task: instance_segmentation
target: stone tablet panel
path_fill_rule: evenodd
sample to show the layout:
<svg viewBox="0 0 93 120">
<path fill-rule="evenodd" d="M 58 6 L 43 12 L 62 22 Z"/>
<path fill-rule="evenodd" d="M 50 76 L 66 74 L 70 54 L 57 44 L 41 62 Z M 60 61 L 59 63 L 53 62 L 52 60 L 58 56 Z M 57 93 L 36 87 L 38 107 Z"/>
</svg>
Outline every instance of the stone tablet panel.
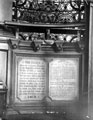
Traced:
<svg viewBox="0 0 93 120">
<path fill-rule="evenodd" d="M 26 100 L 26 101 L 29 100 L 41 100 L 45 97 L 46 93 L 46 64 L 44 60 L 42 59 L 44 58 L 39 59 L 41 58 L 33 57 L 18 57 L 17 62 L 17 87 L 18 85 L 17 90 L 17 98 L 18 98 L 23 101 Z"/>
<path fill-rule="evenodd" d="M 53 59 L 49 64 L 49 96 L 50 96 L 52 100 L 75 100 L 78 96 L 79 88 L 78 83 L 79 85 L 79 59 L 77 58 L 60 58 L 58 59 Z"/>
</svg>

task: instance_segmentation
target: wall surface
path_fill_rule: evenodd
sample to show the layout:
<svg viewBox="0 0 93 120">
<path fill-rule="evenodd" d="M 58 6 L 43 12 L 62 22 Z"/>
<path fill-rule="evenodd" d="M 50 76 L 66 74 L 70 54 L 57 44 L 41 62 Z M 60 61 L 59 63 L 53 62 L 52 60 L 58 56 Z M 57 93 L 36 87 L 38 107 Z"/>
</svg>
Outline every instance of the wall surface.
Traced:
<svg viewBox="0 0 93 120">
<path fill-rule="evenodd" d="M 3 22 L 4 20 L 8 20 L 8 21 L 12 19 L 12 1 L 14 0 L 0 0 L 0 22 Z"/>
</svg>

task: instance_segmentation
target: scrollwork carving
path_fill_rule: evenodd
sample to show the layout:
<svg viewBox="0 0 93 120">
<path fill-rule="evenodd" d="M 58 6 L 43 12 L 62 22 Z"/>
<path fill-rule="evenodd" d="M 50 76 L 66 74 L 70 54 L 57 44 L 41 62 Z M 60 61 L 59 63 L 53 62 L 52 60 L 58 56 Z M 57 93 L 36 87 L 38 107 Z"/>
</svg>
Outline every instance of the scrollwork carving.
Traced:
<svg viewBox="0 0 93 120">
<path fill-rule="evenodd" d="M 8 43 L 11 49 L 15 49 L 19 47 L 18 46 L 19 42 L 18 44 L 19 41 L 14 40 L 16 41 L 8 40 Z"/>
<path fill-rule="evenodd" d="M 55 41 L 53 45 L 52 44 L 52 48 L 53 48 L 55 52 L 60 51 L 63 49 L 63 42 L 61 41 Z"/>
<path fill-rule="evenodd" d="M 19 40 L 22 42 L 26 41 L 28 45 L 28 41 L 30 45 L 29 47 L 31 48 L 36 52 L 42 48 L 42 46 L 50 46 L 55 52 L 59 51 L 63 51 L 63 49 L 68 47 L 71 48 L 71 46 L 79 52 L 83 51 L 85 46 L 84 43 L 84 33 L 70 34 L 72 33 L 68 34 L 70 33 L 65 34 L 57 33 L 51 33 L 49 34 L 47 40 L 45 37 L 45 33 L 31 32 L 19 32 Z M 12 44 L 12 47 L 13 49 L 16 48 L 17 43 L 16 45 L 14 44 Z"/>
<path fill-rule="evenodd" d="M 36 41 L 32 41 L 31 43 L 31 46 L 35 52 L 41 49 L 41 47 L 42 41 L 40 40 Z"/>
<path fill-rule="evenodd" d="M 59 34 L 54 33 L 50 33 L 48 37 L 50 37 L 47 39 L 51 42 L 50 43 L 53 41 L 62 41 L 64 44 L 64 42 L 71 43 L 79 42 L 80 40 L 78 34 L 63 34 L 59 33 Z M 40 40 L 48 42 L 46 38 L 45 40 L 45 33 L 41 33 L 31 32 L 19 32 L 19 39 L 23 41 L 35 41 Z M 83 40 L 84 35 L 82 34 L 80 35 Z"/>
</svg>

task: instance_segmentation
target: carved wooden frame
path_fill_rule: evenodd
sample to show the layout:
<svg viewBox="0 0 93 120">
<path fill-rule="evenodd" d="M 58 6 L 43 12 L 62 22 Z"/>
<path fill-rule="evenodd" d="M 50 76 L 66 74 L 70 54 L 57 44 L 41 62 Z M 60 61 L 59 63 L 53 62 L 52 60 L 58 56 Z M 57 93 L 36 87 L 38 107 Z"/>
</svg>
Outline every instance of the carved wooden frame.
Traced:
<svg viewBox="0 0 93 120">
<path fill-rule="evenodd" d="M 11 84 L 10 88 L 12 92 L 11 94 L 10 92 L 10 103 L 13 110 L 13 111 L 17 111 L 15 113 L 17 112 L 17 114 L 20 113 L 24 113 L 28 111 L 31 113 L 36 112 L 40 113 L 41 112 L 47 112 L 48 110 L 51 111 L 59 111 L 63 109 L 67 109 L 69 105 L 69 107 L 76 106 L 77 103 L 81 101 L 82 96 L 82 92 L 84 79 L 83 75 L 84 69 L 84 64 L 81 63 L 84 63 L 84 55 L 81 53 L 71 52 L 61 53 L 63 52 L 56 53 L 53 51 L 40 51 L 36 53 L 36 52 L 29 50 L 20 50 L 16 49 L 12 51 L 12 67 L 11 72 L 12 76 L 11 74 L 12 79 L 11 80 Z M 79 61 L 79 82 L 78 80 L 79 84 L 79 99 L 75 100 L 67 101 L 57 101 L 53 100 L 52 103 L 49 98 L 50 97 L 47 97 L 44 99 L 40 101 L 30 102 L 26 102 L 20 103 L 22 102 L 17 102 L 15 99 L 15 83 L 16 73 L 15 75 L 16 71 L 16 59 L 17 61 L 16 57 L 18 56 L 25 56 L 34 57 L 32 56 L 39 57 L 46 57 L 63 58 L 77 58 Z M 60 107 L 60 109 L 57 108 Z M 48 83 L 47 84 L 48 86 Z"/>
</svg>

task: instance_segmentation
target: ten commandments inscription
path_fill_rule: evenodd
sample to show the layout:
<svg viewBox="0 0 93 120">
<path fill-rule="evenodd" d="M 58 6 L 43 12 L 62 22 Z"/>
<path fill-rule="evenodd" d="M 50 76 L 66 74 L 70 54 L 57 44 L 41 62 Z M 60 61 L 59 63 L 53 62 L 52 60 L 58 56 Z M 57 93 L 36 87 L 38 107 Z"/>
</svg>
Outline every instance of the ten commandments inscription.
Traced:
<svg viewBox="0 0 93 120">
<path fill-rule="evenodd" d="M 46 65 L 44 61 L 45 60 L 33 58 L 22 58 L 18 63 L 18 97 L 22 100 L 42 100 L 44 98 L 45 94 L 45 90 L 46 76 Z"/>
<path fill-rule="evenodd" d="M 16 83 L 17 83 L 16 90 L 16 97 L 20 99 L 21 101 L 25 101 L 42 100 L 47 95 L 53 100 L 74 100 L 78 98 L 79 92 L 79 58 L 54 58 L 48 57 L 48 59 L 47 61 L 47 57 L 27 57 L 17 56 L 16 67 L 17 65 L 16 74 L 17 72 Z M 49 93 L 46 93 L 47 92 Z"/>
<path fill-rule="evenodd" d="M 50 62 L 49 67 L 49 96 L 54 100 L 73 100 L 76 96 L 77 98 L 78 92 L 78 78 L 79 74 L 78 73 L 78 60 L 76 59 L 69 59 L 63 58 L 61 59 L 54 59 L 54 60 Z"/>
</svg>

